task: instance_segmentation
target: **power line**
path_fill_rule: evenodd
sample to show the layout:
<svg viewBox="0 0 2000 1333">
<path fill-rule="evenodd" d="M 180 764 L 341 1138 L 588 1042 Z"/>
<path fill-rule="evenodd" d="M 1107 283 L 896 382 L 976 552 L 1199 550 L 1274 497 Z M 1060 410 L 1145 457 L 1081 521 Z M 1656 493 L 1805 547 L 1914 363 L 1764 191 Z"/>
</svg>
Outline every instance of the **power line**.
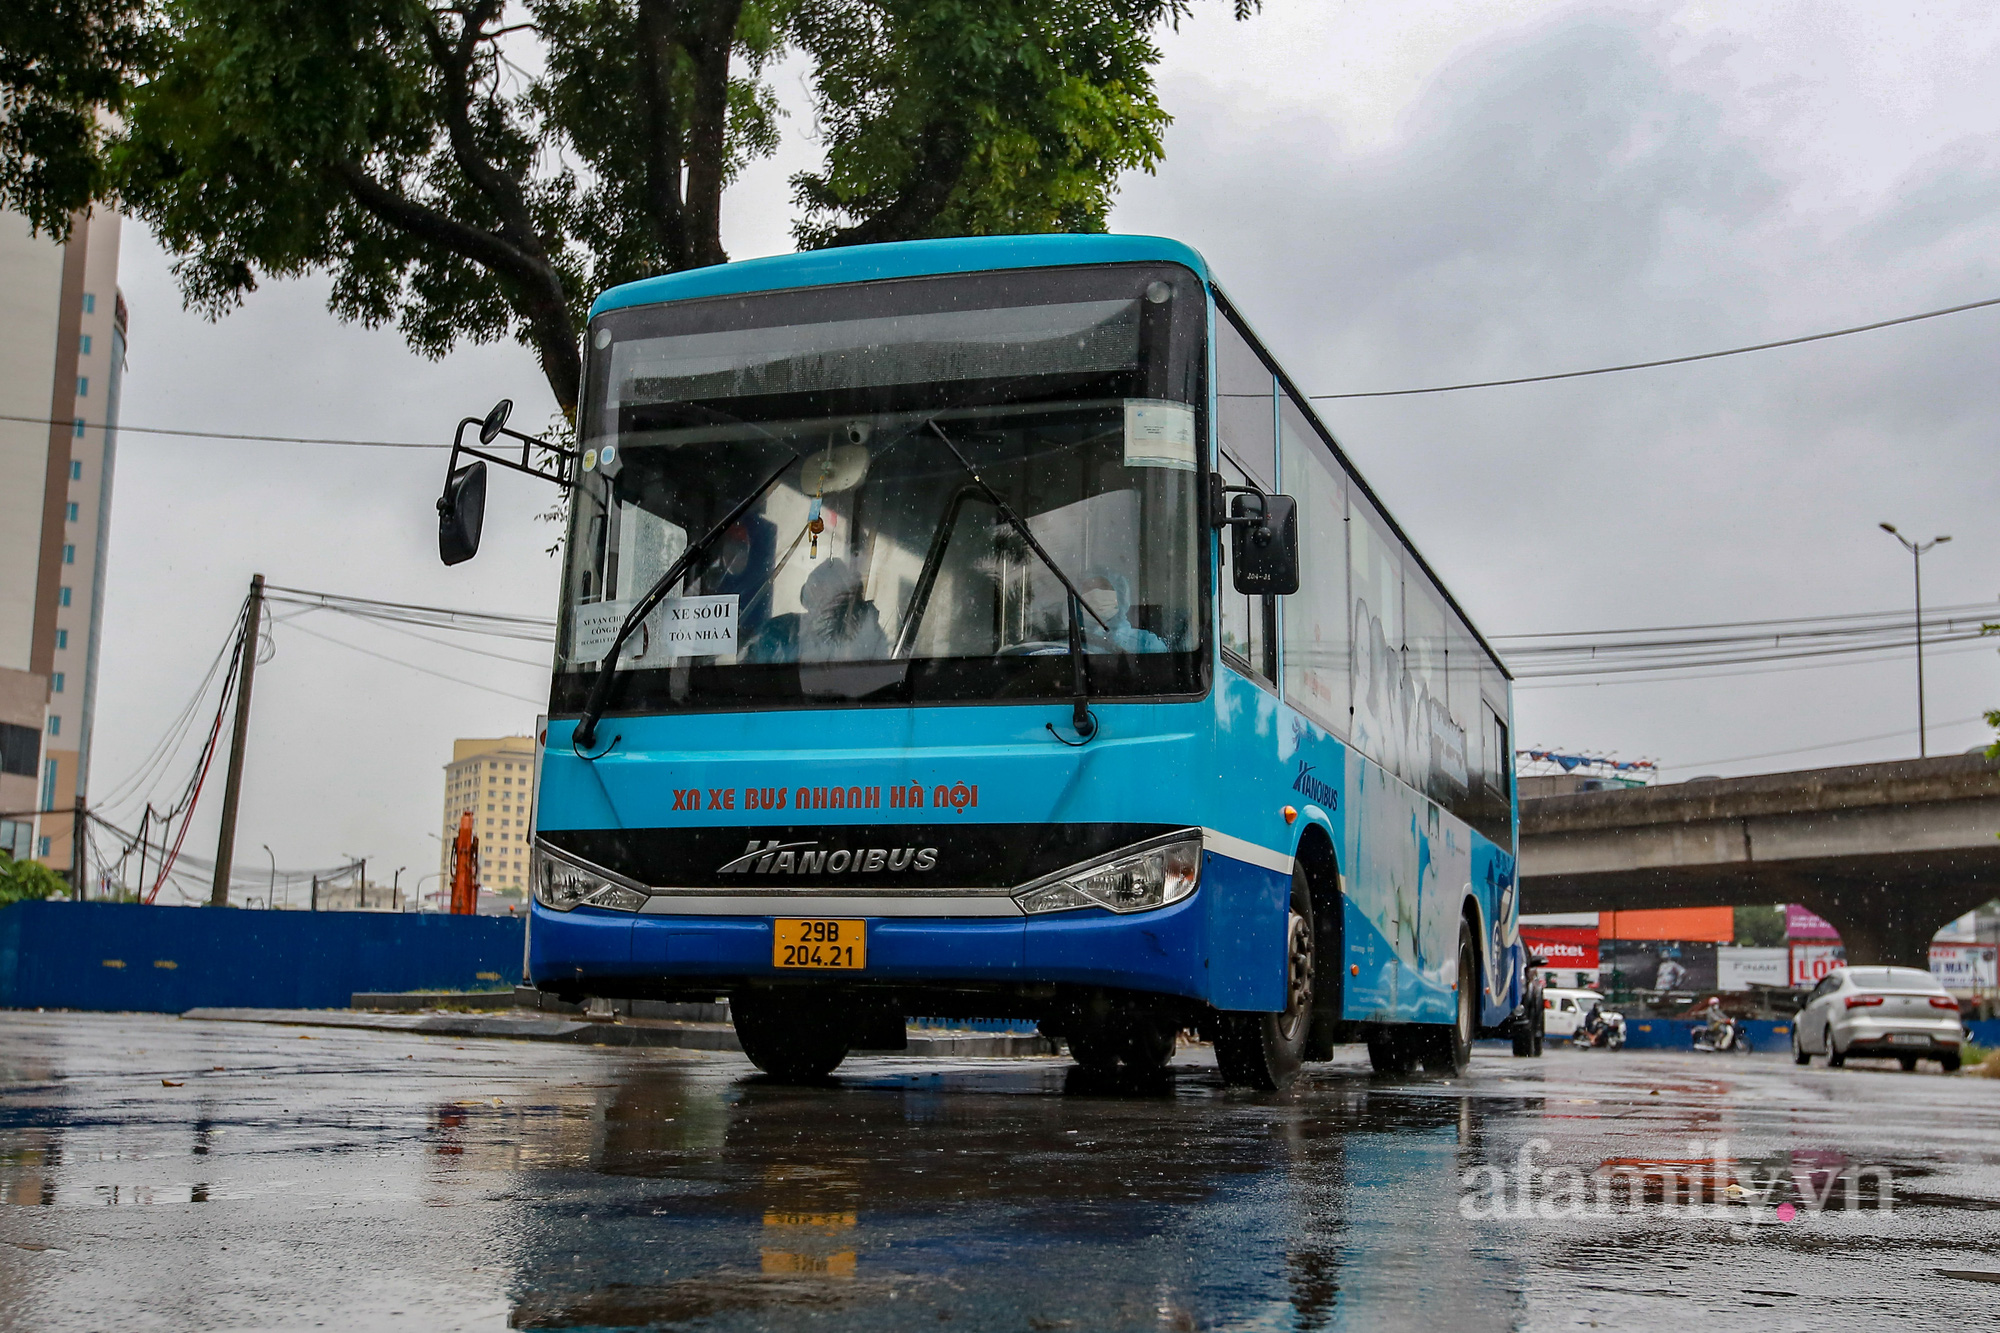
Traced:
<svg viewBox="0 0 2000 1333">
<path fill-rule="evenodd" d="M 1565 372 L 1396 390 L 1336 393 L 1309 395 L 1312 400 L 1338 400 L 1420 395 L 1555 381 L 1691 363 L 1826 340 L 1945 316 L 2000 305 L 1999 297 L 1809 335 L 1689 355 Z"/>
<path fill-rule="evenodd" d="M 309 607 L 292 613 L 287 620 L 308 614 L 316 610 L 329 610 L 421 642 L 512 664 L 546 670 L 549 664 L 546 660 L 519 659 L 503 653 L 497 653 L 468 644 L 434 637 L 411 630 L 393 621 L 359 615 L 353 612 L 330 607 Z"/>
<path fill-rule="evenodd" d="M 488 692 L 529 704 L 540 705 L 546 704 L 546 698 L 523 696 L 504 690 L 455 677 L 313 631 L 301 625 L 291 624 L 289 629 L 365 655 L 455 684 Z"/>
<path fill-rule="evenodd" d="M 1908 610 L 1600 632 L 1583 631 L 1501 637 L 1513 641 L 1504 657 L 1518 680 L 1567 676 L 1593 676 L 1739 665 L 1819 657 L 1899 651 L 1914 645 L 1918 631 Z M 1982 638 L 2000 614 L 2000 603 L 1974 603 L 1925 613 L 1920 631 L 1926 643 L 1966 643 Z M 1688 631 L 1732 630 L 1724 634 Z"/>
<path fill-rule="evenodd" d="M 1912 613 L 1907 608 L 1886 611 L 1842 613 L 1800 617 L 1786 617 L 1757 620 L 1627 628 L 1623 629 L 1497 634 L 1486 636 L 1495 641 L 1589 637 L 1611 637 L 1635 634 L 1671 633 L 1826 623 L 1899 616 L 1909 619 Z M 2000 602 L 1979 602 L 1932 608 L 1935 615 L 1963 615 L 1982 610 L 2000 615 Z"/>
<path fill-rule="evenodd" d="M 508 637 L 537 642 L 553 642 L 555 623 L 552 618 L 411 604 L 325 592 L 267 585 L 267 600 L 284 604 L 334 610 L 368 619 Z"/>
<path fill-rule="evenodd" d="M 1849 745 L 1914 736 L 1916 728 L 1908 727 L 1896 731 L 1776 751 L 1725 758 L 1674 763 L 1675 768 L 1698 768 L 1779 757 L 1843 747 Z M 1932 727 L 1951 727 L 1981 722 L 1984 717 L 1977 715 L 1944 723 L 1934 723 Z"/>
<path fill-rule="evenodd" d="M 1692 652 L 1658 654 L 1651 660 L 1622 660 L 1616 656 L 1570 664 L 1556 664 L 1542 670 L 1519 670 L 1509 666 L 1516 679 L 1524 680 L 1574 676 L 1593 676 L 1759 663 L 1898 651 L 1915 646 L 1914 634 L 1876 642 L 1833 646 L 1809 646 L 1789 651 L 1776 651 L 1781 645 L 1773 644 L 1770 651 L 1715 651 L 1701 656 Z M 1971 643 L 1985 637 L 1980 629 L 1926 635 L 1925 644 Z"/>
<path fill-rule="evenodd" d="M 104 429 L 116 432 L 232 441 L 403 449 L 449 449 L 449 444 L 405 442 L 321 437 L 299 437 L 138 426 L 121 423 L 91 422 L 80 418 L 62 419 L 0 414 L 0 421 L 74 428 L 80 423 L 85 430 Z"/>
<path fill-rule="evenodd" d="M 1741 670 L 1712 670 L 1691 666 L 1683 674 L 1663 676 L 1616 676 L 1608 680 L 1580 674 L 1568 677 L 1553 675 L 1515 685 L 1515 691 L 1629 685 L 1654 685 L 1691 680 L 1705 681 L 1771 674 L 1787 674 L 1813 670 L 1881 664 L 1879 660 L 1871 660 L 1845 657 L 1840 660 Z M 1956 647 L 1938 650 L 1937 656 L 1985 650 L 1985 645 L 1975 641 L 1963 643 Z"/>
</svg>

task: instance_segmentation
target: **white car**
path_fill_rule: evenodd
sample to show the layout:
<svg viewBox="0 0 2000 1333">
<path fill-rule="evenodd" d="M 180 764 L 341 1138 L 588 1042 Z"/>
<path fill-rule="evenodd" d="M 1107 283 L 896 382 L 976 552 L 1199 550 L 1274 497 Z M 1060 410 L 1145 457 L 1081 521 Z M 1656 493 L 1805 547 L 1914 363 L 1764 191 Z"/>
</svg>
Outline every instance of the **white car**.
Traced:
<svg viewBox="0 0 2000 1333">
<path fill-rule="evenodd" d="M 1794 1063 L 1806 1066 L 1813 1054 L 1824 1055 L 1830 1067 L 1840 1067 L 1849 1056 L 1897 1058 L 1906 1071 L 1914 1070 L 1919 1059 L 1937 1059 L 1948 1073 L 1958 1071 L 1965 1034 L 1958 1003 L 1931 972 L 1905 967 L 1858 966 L 1833 969 L 1813 989 L 1791 1027 Z"/>
<path fill-rule="evenodd" d="M 1571 1037 L 1593 1008 L 1603 1004 L 1603 995 L 1596 990 L 1547 987 L 1543 993 L 1545 1037 L 1551 1040 L 1565 1040 Z"/>
</svg>

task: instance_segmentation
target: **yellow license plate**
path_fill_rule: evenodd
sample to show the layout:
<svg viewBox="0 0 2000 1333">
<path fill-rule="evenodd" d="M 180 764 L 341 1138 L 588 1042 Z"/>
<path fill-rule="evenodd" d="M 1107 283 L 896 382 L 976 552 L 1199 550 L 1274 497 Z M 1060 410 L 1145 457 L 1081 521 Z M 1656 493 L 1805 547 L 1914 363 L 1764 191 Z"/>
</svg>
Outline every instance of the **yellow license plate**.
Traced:
<svg viewBox="0 0 2000 1333">
<path fill-rule="evenodd" d="M 865 921 L 856 919 L 799 919 L 781 918 L 774 921 L 773 966 L 777 968 L 831 970 L 857 970 L 865 967 Z"/>
</svg>

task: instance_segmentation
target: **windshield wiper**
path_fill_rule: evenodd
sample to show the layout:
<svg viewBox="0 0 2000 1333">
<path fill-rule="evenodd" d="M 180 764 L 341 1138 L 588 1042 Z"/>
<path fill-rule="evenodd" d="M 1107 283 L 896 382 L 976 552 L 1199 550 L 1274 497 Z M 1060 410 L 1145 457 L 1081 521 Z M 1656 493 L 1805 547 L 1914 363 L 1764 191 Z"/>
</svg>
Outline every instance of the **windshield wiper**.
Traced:
<svg viewBox="0 0 2000 1333">
<path fill-rule="evenodd" d="M 608 702 L 609 693 L 617 673 L 616 660 L 622 646 L 708 548 L 741 519 L 802 456 L 796 451 L 777 466 L 754 491 L 733 507 L 723 519 L 689 547 L 631 608 L 605 655 L 572 738 L 573 750 L 588 750 L 595 742 L 597 725 Z"/>
<path fill-rule="evenodd" d="M 1028 547 L 1061 583 L 1067 592 L 1068 634 L 1074 693 L 1072 727 L 1081 739 L 1073 745 L 1088 742 L 1096 733 L 1097 723 L 1088 706 L 1091 693 L 1086 659 L 1083 649 L 1080 610 L 1089 614 L 1104 630 L 1108 638 L 1112 631 L 1108 623 L 1084 601 L 1074 582 L 1042 546 L 1024 519 L 1013 506 L 983 479 L 971 462 L 932 417 L 924 423 L 953 454 L 967 474 L 999 513 L 1012 525 Z M 1048 728 L 1059 740 L 1063 739 L 1050 723 Z"/>
</svg>

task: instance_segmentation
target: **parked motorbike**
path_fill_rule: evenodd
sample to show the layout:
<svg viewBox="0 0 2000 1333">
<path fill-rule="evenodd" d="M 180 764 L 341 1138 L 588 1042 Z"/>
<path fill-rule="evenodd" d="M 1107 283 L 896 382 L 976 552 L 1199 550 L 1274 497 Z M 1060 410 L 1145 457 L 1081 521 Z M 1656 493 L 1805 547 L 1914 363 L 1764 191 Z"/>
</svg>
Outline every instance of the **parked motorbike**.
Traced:
<svg viewBox="0 0 2000 1333">
<path fill-rule="evenodd" d="M 1696 1029 L 1693 1035 L 1693 1049 L 1698 1052 L 1709 1053 L 1724 1052 L 1742 1054 L 1752 1053 L 1752 1043 L 1741 1020 L 1731 1017 Z"/>
<path fill-rule="evenodd" d="M 1599 1010 L 1577 1028 L 1572 1037 L 1572 1044 L 1575 1048 L 1618 1050 L 1625 1045 L 1625 1024 L 1621 1013 Z"/>
</svg>

